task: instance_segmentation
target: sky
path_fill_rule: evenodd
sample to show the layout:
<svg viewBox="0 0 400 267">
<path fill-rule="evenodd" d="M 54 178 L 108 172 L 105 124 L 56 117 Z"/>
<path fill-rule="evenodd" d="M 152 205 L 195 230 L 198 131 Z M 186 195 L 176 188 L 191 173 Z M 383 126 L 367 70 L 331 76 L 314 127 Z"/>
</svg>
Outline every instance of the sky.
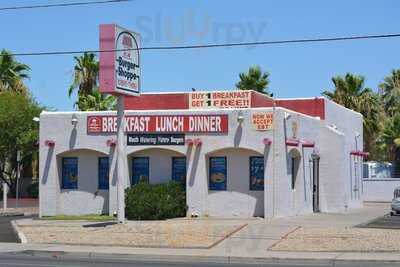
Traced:
<svg viewBox="0 0 400 267">
<path fill-rule="evenodd" d="M 220 43 L 265 41 L 287 39 L 328 37 L 341 36 L 400 33 L 400 0 L 340 0 L 330 1 L 310 0 L 296 1 L 282 0 L 278 1 L 252 0 L 245 1 L 231 0 L 137 0 L 127 3 L 25 10 L 0 11 L 0 47 L 16 53 L 62 50 L 96 50 L 99 46 L 99 24 L 114 23 L 140 33 L 142 37 L 142 47 Z M 258 65 L 270 74 L 269 91 L 279 98 L 306 97 L 320 96 L 322 91 L 332 89 L 331 77 L 349 72 L 366 77 L 366 86 L 376 90 L 378 85 L 391 70 L 400 67 L 400 38 L 322 43 L 297 44 L 170 51 L 141 51 L 141 92 L 175 91 L 208 90 L 225 90 L 234 89 L 240 72 L 248 71 L 249 66 Z M 25 81 L 40 104 L 62 111 L 72 110 L 75 97 L 69 98 L 67 92 L 72 80 L 74 62 L 73 55 L 17 57 L 17 60 L 31 66 L 30 80 Z M 77 2 L 65 0 L 0 0 L 0 7 L 68 2 Z"/>
</svg>

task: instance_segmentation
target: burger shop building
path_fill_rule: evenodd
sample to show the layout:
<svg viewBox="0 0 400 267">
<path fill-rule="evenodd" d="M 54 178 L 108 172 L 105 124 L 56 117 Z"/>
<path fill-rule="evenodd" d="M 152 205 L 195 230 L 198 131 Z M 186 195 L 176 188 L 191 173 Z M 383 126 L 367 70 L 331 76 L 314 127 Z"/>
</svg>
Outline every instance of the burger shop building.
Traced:
<svg viewBox="0 0 400 267">
<path fill-rule="evenodd" d="M 127 176 L 124 182 L 125 187 L 133 186 L 141 181 L 155 184 L 174 180 L 183 183 L 186 187 L 188 215 L 223 217 L 276 217 L 323 212 L 342 212 L 362 205 L 362 162 L 367 153 L 363 152 L 363 116 L 323 98 L 285 99 L 275 99 L 253 91 L 221 91 L 199 92 L 186 93 L 146 93 L 136 96 L 125 96 L 124 134 L 125 154 L 117 154 L 117 113 L 112 111 L 102 112 L 43 112 L 40 117 L 40 216 L 96 214 L 114 214 L 117 210 L 117 178 L 118 168 L 125 168 Z M 116 164 L 118 156 L 124 164 Z"/>
</svg>

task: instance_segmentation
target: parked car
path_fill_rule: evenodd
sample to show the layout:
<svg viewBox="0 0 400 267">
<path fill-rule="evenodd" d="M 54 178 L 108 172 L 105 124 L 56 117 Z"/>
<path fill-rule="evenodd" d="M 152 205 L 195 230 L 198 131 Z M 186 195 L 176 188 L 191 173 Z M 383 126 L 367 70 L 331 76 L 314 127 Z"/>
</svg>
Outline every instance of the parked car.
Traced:
<svg viewBox="0 0 400 267">
<path fill-rule="evenodd" d="M 391 215 L 399 215 L 400 213 L 400 187 L 396 187 L 394 190 L 394 194 L 393 199 L 391 205 Z"/>
</svg>

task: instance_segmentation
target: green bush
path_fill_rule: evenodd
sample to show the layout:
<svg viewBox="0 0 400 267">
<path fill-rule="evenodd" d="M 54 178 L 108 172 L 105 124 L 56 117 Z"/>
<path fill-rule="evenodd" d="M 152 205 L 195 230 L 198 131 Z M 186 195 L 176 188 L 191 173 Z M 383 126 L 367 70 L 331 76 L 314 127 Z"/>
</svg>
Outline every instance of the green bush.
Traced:
<svg viewBox="0 0 400 267">
<path fill-rule="evenodd" d="M 30 197 L 34 198 L 38 198 L 39 194 L 39 184 L 37 182 L 33 182 L 35 183 L 30 184 L 27 189 L 27 191 Z"/>
<path fill-rule="evenodd" d="M 142 182 L 126 190 L 126 217 L 130 220 L 160 220 L 179 217 L 185 217 L 187 208 L 186 205 L 186 194 L 183 184 L 172 181 L 164 184 L 150 184 Z"/>
</svg>

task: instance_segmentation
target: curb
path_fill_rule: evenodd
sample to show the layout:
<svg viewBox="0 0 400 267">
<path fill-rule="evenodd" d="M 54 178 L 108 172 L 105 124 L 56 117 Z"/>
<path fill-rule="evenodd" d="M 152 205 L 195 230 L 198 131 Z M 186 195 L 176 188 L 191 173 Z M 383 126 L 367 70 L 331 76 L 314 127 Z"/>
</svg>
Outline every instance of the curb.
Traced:
<svg viewBox="0 0 400 267">
<path fill-rule="evenodd" d="M 12 220 L 11 223 L 11 225 L 15 234 L 16 234 L 18 238 L 22 244 L 26 244 L 28 243 L 27 240 L 26 236 L 23 233 L 19 228 L 19 227 L 16 222 L 16 220 Z"/>
<path fill-rule="evenodd" d="M 23 251 L 4 254 L 1 257 L 8 255 L 27 257 L 35 256 L 34 257 L 58 259 L 72 259 L 91 260 L 95 263 L 105 261 L 119 263 L 146 262 L 149 263 L 184 263 L 188 264 L 203 263 L 230 264 L 253 264 L 282 265 L 327 266 L 341 266 L 347 264 L 359 264 L 356 266 L 368 266 L 371 264 L 379 264 L 379 266 L 393 266 L 393 264 L 399 264 L 400 260 L 376 259 L 342 259 L 340 257 L 314 258 L 305 257 L 301 258 L 272 256 L 268 257 L 249 257 L 227 256 L 209 256 L 179 255 L 162 255 L 140 254 L 113 254 L 86 252 L 47 251 L 43 250 L 25 250 Z"/>
</svg>

